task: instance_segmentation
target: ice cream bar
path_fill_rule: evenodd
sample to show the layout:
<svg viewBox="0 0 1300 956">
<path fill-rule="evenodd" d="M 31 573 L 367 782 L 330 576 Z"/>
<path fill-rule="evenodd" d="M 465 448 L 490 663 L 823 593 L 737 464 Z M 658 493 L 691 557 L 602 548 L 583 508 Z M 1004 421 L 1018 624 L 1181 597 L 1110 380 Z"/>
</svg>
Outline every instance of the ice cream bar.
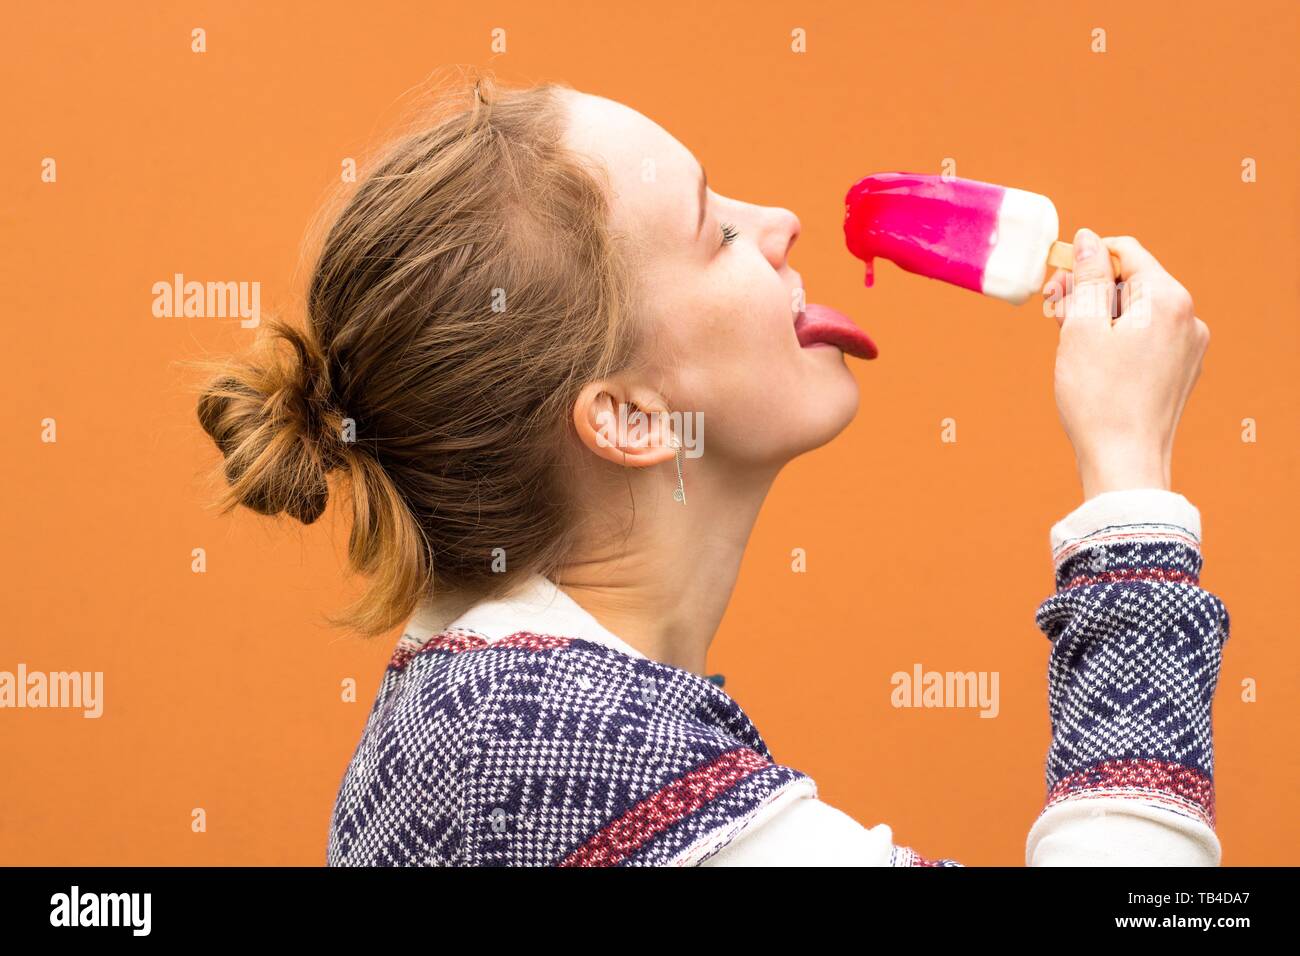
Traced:
<svg viewBox="0 0 1300 956">
<path fill-rule="evenodd" d="M 1049 252 L 1058 235 L 1059 221 L 1054 204 L 1044 195 L 977 181 L 938 176 L 895 172 L 869 175 L 851 187 L 846 197 L 845 236 L 849 250 L 866 263 L 865 285 L 873 283 L 873 259 L 881 256 L 907 271 L 941 280 L 1016 304 L 1022 303 L 1044 286 Z"/>
</svg>

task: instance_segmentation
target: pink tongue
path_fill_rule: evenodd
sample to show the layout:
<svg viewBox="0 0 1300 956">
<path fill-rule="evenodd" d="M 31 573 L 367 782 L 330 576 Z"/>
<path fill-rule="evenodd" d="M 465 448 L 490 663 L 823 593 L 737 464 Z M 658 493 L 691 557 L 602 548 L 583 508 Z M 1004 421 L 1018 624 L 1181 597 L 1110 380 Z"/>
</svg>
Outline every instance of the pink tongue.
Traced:
<svg viewBox="0 0 1300 956">
<path fill-rule="evenodd" d="M 877 346 L 866 333 L 843 314 L 829 307 L 818 304 L 808 304 L 804 312 L 795 319 L 795 332 L 802 348 L 817 343 L 825 343 L 835 346 L 847 354 L 863 359 L 875 359 L 878 354 Z"/>
</svg>

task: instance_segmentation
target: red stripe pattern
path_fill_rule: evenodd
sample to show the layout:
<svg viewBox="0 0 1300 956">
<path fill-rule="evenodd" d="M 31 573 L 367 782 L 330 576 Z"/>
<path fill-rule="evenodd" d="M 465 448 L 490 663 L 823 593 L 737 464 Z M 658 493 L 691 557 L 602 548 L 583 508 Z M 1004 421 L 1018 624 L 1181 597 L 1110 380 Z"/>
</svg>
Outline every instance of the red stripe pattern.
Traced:
<svg viewBox="0 0 1300 956">
<path fill-rule="evenodd" d="M 770 761 L 752 749 L 743 748 L 730 751 L 676 780 L 638 804 L 622 816 L 599 831 L 560 863 L 564 867 L 604 867 L 617 865 L 655 836 L 696 811 L 747 776 L 770 765 Z"/>
<path fill-rule="evenodd" d="M 566 647 L 571 642 L 570 638 L 522 631 L 491 642 L 475 632 L 452 630 L 434 636 L 421 644 L 406 643 L 398 646 L 388 667 L 399 670 L 405 668 L 414 657 L 424 653 L 437 652 L 457 654 L 489 647 L 500 649 L 521 649 L 539 652 Z"/>
<path fill-rule="evenodd" d="M 1065 800 L 1093 797 L 1124 797 L 1162 806 L 1174 812 L 1200 820 L 1212 828 L 1216 825 L 1213 778 L 1198 770 L 1172 761 L 1155 759 L 1116 759 L 1102 762 L 1093 767 L 1063 776 L 1049 791 L 1044 809 Z"/>
<path fill-rule="evenodd" d="M 1064 588 L 1068 588 L 1107 583 L 1137 581 L 1154 581 L 1198 585 L 1198 576 L 1183 571 L 1154 567 L 1133 568 L 1089 574 L 1082 574 L 1074 577 L 1064 584 Z"/>
</svg>

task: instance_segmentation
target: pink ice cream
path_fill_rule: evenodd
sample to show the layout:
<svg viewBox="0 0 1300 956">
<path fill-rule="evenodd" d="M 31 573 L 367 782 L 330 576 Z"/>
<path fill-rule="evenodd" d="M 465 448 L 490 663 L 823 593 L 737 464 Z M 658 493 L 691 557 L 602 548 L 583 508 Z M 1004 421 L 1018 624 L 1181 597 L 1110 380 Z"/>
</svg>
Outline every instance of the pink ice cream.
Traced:
<svg viewBox="0 0 1300 956">
<path fill-rule="evenodd" d="M 1045 278 L 1048 251 L 1057 237 L 1059 223 L 1055 208 L 1046 196 L 977 181 L 909 173 L 883 173 L 867 176 L 850 188 L 846 197 L 845 236 L 849 251 L 866 263 L 865 285 L 873 285 L 874 258 L 887 258 L 904 270 L 937 279 L 1018 304 L 1040 289 Z"/>
</svg>

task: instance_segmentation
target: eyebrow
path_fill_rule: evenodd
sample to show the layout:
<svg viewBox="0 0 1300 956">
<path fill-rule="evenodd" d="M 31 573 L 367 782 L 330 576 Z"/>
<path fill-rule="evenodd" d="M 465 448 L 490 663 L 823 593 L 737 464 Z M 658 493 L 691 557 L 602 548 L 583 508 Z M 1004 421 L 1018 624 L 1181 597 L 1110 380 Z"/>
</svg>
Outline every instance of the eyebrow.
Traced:
<svg viewBox="0 0 1300 956">
<path fill-rule="evenodd" d="M 700 168 L 699 205 L 699 217 L 697 226 L 696 237 L 698 240 L 700 234 L 706 217 L 707 197 L 707 174 L 701 164 Z"/>
</svg>

